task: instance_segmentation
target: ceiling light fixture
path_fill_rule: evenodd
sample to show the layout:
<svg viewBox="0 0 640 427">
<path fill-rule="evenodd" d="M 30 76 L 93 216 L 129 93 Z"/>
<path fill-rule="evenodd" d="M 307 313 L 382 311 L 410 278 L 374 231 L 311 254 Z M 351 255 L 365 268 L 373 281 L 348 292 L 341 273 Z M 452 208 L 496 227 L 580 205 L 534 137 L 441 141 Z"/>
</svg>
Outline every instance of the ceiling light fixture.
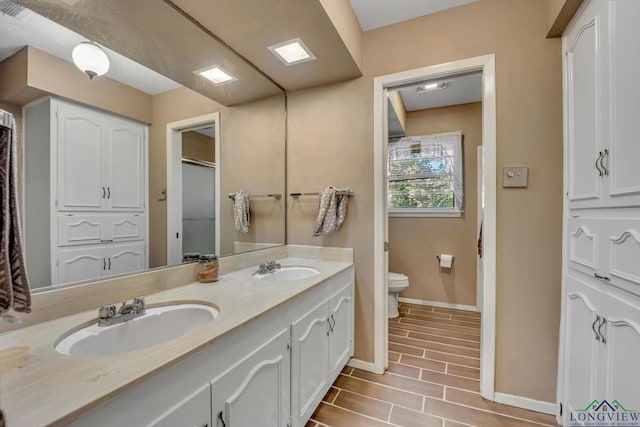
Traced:
<svg viewBox="0 0 640 427">
<path fill-rule="evenodd" d="M 72 52 L 72 58 L 74 63 L 77 67 L 88 75 L 91 80 L 95 77 L 103 75 L 109 70 L 110 65 L 108 57 L 104 51 L 97 45 L 91 42 L 83 42 L 75 47 Z"/>
<path fill-rule="evenodd" d="M 270 46 L 267 48 L 278 57 L 287 66 L 309 61 L 316 59 L 316 57 L 300 38 L 297 38 Z"/>
<path fill-rule="evenodd" d="M 193 72 L 207 79 L 217 85 L 228 83 L 239 79 L 237 78 L 217 65 Z"/>
<path fill-rule="evenodd" d="M 421 93 L 430 91 L 435 90 L 447 88 L 448 84 L 447 82 L 436 82 L 434 83 L 430 83 L 421 85 L 416 88 L 416 93 Z"/>
</svg>

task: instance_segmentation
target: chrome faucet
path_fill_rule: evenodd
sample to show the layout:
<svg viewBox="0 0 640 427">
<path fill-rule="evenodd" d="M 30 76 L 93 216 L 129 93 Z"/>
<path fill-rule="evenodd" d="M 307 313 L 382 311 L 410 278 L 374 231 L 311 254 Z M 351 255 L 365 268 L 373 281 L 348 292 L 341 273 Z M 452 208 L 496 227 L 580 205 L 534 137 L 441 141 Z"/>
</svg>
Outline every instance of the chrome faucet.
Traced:
<svg viewBox="0 0 640 427">
<path fill-rule="evenodd" d="M 109 326 L 115 324 L 124 322 L 143 315 L 145 314 L 145 304 L 144 297 L 138 297 L 133 299 L 129 305 L 125 299 L 120 307 L 116 312 L 116 306 L 113 304 L 105 305 L 100 307 L 98 315 L 98 326 Z"/>
<path fill-rule="evenodd" d="M 265 275 L 268 274 L 274 273 L 276 270 L 281 268 L 281 264 L 280 264 L 275 261 L 269 261 L 271 262 L 263 263 L 259 264 L 259 268 L 255 274 Z"/>
</svg>

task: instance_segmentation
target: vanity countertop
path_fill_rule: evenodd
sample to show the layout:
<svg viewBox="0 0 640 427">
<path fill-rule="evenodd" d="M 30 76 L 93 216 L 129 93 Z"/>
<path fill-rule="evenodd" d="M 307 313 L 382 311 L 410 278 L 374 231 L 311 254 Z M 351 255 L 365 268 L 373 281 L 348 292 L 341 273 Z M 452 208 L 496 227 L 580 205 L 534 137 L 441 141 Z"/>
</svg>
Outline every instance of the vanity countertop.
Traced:
<svg viewBox="0 0 640 427">
<path fill-rule="evenodd" d="M 252 277 L 255 267 L 240 270 L 221 276 L 216 283 L 194 283 L 145 296 L 147 306 L 179 302 L 201 302 L 213 305 L 219 310 L 218 316 L 212 323 L 180 338 L 161 344 L 130 352 L 97 357 L 72 357 L 57 353 L 54 347 L 60 336 L 94 320 L 97 314 L 96 309 L 40 323 L 0 335 L 0 405 L 9 426 L 25 426 L 64 425 L 162 370 L 175 364 L 209 345 L 223 336 L 319 284 L 353 265 L 352 263 L 290 257 L 279 260 L 282 265 L 303 265 L 317 268 L 321 274 L 306 279 L 284 282 L 266 281 Z M 116 301 L 104 301 L 106 305 Z"/>
</svg>

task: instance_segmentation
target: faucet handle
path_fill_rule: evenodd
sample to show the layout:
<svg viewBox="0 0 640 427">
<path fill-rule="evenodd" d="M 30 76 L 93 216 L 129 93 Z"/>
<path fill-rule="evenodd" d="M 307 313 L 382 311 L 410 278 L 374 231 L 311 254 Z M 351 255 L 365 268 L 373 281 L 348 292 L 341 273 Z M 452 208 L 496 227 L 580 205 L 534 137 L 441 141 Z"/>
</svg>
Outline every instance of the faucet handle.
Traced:
<svg viewBox="0 0 640 427">
<path fill-rule="evenodd" d="M 99 316 L 98 314 L 99 319 L 108 319 L 114 317 L 116 314 L 116 309 L 115 305 L 111 304 L 109 305 L 105 305 L 101 307 L 100 306 L 99 312 Z"/>
<path fill-rule="evenodd" d="M 134 298 L 132 304 L 136 310 L 140 310 L 145 308 L 145 300 L 143 296 L 138 297 Z"/>
</svg>

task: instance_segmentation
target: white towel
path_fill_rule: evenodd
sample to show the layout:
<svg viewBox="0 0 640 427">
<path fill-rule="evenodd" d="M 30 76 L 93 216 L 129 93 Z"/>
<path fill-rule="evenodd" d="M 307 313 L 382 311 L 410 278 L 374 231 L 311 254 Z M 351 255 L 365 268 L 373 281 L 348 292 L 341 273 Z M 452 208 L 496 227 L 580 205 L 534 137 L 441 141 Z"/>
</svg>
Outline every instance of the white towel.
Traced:
<svg viewBox="0 0 640 427">
<path fill-rule="evenodd" d="M 232 194 L 234 199 L 234 223 L 236 230 L 246 233 L 249 231 L 250 219 L 250 211 L 249 196 L 241 190 L 240 190 Z"/>
<path fill-rule="evenodd" d="M 313 233 L 314 236 L 326 235 L 339 229 L 344 222 L 346 215 L 351 190 L 349 188 L 341 189 L 337 189 L 330 184 L 320 195 L 319 204 L 319 211 Z"/>
<path fill-rule="evenodd" d="M 19 312 L 31 312 L 31 299 L 22 250 L 21 239 L 20 217 L 17 194 L 17 148 L 16 127 L 13 115 L 0 109 L 0 315 L 11 308 Z"/>
</svg>

